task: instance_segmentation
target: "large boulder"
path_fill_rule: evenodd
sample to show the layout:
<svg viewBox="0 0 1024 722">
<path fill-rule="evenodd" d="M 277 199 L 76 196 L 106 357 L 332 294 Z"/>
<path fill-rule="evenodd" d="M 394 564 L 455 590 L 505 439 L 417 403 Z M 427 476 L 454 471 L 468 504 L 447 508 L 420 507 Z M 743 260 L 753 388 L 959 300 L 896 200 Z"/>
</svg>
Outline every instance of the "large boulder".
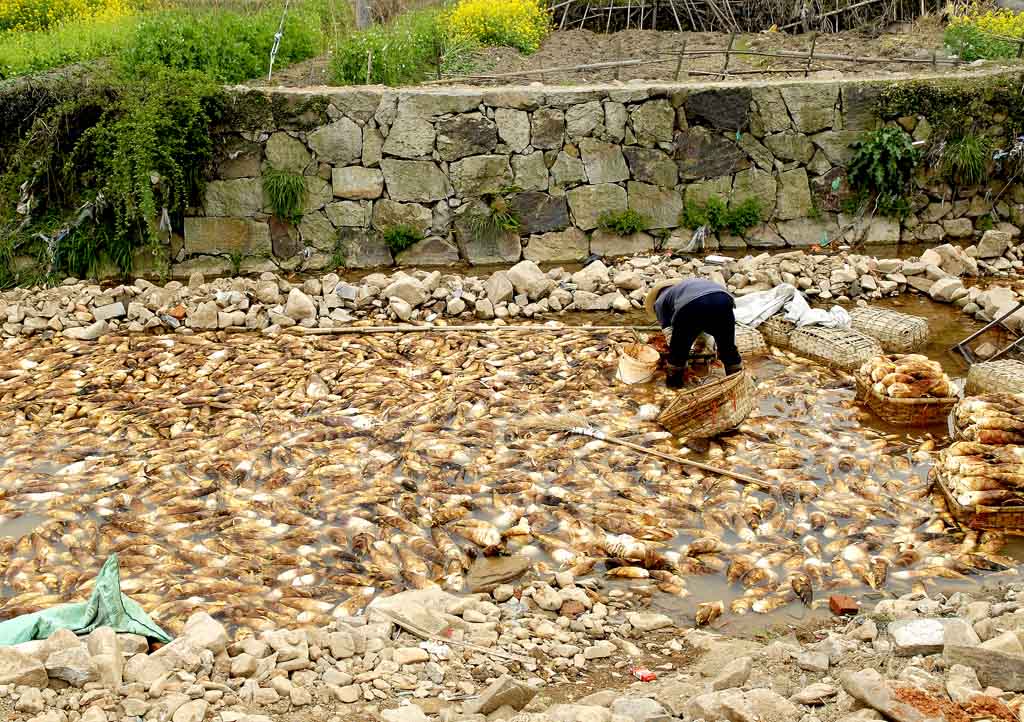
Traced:
<svg viewBox="0 0 1024 722">
<path fill-rule="evenodd" d="M 492 193 L 498 193 L 513 183 L 513 177 L 508 157 L 503 155 L 478 155 L 464 158 L 454 162 L 449 167 L 449 174 L 456 193 L 465 197 L 472 197 Z"/>
<path fill-rule="evenodd" d="M 578 262 L 590 255 L 590 243 L 586 234 L 577 228 L 569 228 L 565 230 L 530 236 L 527 244 L 523 252 L 525 258 L 538 263 L 547 262 Z"/>
<path fill-rule="evenodd" d="M 620 212 L 627 209 L 627 195 L 625 189 L 615 184 L 607 183 L 605 184 L 580 186 L 567 192 L 568 203 L 576 226 L 584 230 L 589 230 L 597 227 L 600 216 L 606 212 Z"/>
<path fill-rule="evenodd" d="M 438 122 L 436 143 L 438 153 L 442 160 L 454 161 L 467 156 L 491 153 L 497 144 L 498 131 L 496 124 L 479 113 L 470 113 L 452 117 Z"/>
<path fill-rule="evenodd" d="M 526 294 L 531 301 L 540 299 L 546 295 L 554 285 L 554 281 L 547 276 L 533 261 L 523 260 L 507 271 L 508 278 L 517 292 Z"/>
<path fill-rule="evenodd" d="M 629 170 L 622 152 L 621 147 L 617 144 L 606 143 L 590 138 L 585 138 L 580 143 L 580 152 L 589 182 L 593 184 L 611 183 L 628 180 L 629 176 Z"/>
<path fill-rule="evenodd" d="M 307 139 L 310 148 L 316 153 L 318 160 L 333 164 L 345 165 L 360 158 L 362 151 L 362 131 L 356 123 L 345 117 L 338 120 L 309 133 Z"/>
<path fill-rule="evenodd" d="M 382 290 L 382 295 L 386 298 L 396 297 L 409 304 L 414 307 L 418 306 L 428 299 L 429 294 L 418 279 L 400 272 L 395 280 Z"/>
<path fill-rule="evenodd" d="M 383 145 L 383 153 L 386 155 L 412 159 L 428 156 L 433 152 L 436 136 L 434 126 L 429 120 L 421 117 L 400 114 L 390 129 Z"/>
<path fill-rule="evenodd" d="M 45 688 L 48 684 L 48 675 L 46 669 L 40 660 L 11 648 L 6 648 L 0 656 L 0 684 L 5 685 L 25 686 L 39 688 Z"/>
<path fill-rule="evenodd" d="M 977 247 L 977 254 L 979 258 L 985 259 L 998 257 L 1003 255 L 1010 246 L 1012 239 L 1011 235 L 1007 232 L 995 230 L 988 230 L 983 235 Z"/>
</svg>

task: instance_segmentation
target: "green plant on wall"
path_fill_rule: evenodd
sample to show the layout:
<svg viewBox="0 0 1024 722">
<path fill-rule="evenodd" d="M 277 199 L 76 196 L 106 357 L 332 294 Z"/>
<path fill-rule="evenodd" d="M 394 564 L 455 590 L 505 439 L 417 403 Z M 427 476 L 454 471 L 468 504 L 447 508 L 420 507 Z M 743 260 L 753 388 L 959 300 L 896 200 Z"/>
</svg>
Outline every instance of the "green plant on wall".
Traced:
<svg viewBox="0 0 1024 722">
<path fill-rule="evenodd" d="M 650 222 L 648 218 L 634 209 L 628 209 L 623 211 L 605 211 L 598 217 L 598 227 L 602 230 L 622 236 L 627 236 L 645 230 Z"/>
<path fill-rule="evenodd" d="M 950 182 L 965 186 L 975 186 L 987 180 L 992 153 L 992 144 L 988 138 L 973 132 L 968 132 L 955 139 L 947 140 L 942 144 L 940 158 L 942 173 Z"/>
<path fill-rule="evenodd" d="M 876 209 L 884 215 L 903 217 L 909 212 L 909 203 L 905 200 L 910 191 L 911 178 L 920 158 L 920 154 L 914 146 L 911 136 L 900 127 L 886 127 L 866 132 L 862 138 L 852 144 L 853 156 L 847 168 L 847 179 L 856 196 L 852 205 L 862 209 L 873 201 Z"/>
<path fill-rule="evenodd" d="M 271 169 L 263 175 L 263 190 L 268 200 L 270 208 L 275 217 L 283 221 L 293 224 L 298 224 L 302 217 L 307 194 L 304 176 L 293 172 Z"/>
<path fill-rule="evenodd" d="M 383 230 L 382 237 L 387 246 L 394 255 L 407 249 L 424 238 L 423 234 L 416 228 L 408 224 L 399 224 Z"/>
<path fill-rule="evenodd" d="M 494 240 L 509 232 L 517 232 L 520 227 L 520 222 L 502 194 L 494 194 L 483 197 L 487 206 L 486 210 L 475 212 L 469 217 L 468 222 L 469 227 L 474 236 L 484 240 Z M 516 189 L 506 189 L 512 192 Z"/>
<path fill-rule="evenodd" d="M 721 198 L 712 196 L 703 205 L 691 200 L 686 202 L 680 221 L 685 228 L 694 228 L 707 227 L 713 234 L 726 229 L 734 235 L 741 235 L 746 231 L 762 222 L 764 214 L 761 202 L 756 198 L 749 198 L 733 204 L 731 208 Z"/>
</svg>

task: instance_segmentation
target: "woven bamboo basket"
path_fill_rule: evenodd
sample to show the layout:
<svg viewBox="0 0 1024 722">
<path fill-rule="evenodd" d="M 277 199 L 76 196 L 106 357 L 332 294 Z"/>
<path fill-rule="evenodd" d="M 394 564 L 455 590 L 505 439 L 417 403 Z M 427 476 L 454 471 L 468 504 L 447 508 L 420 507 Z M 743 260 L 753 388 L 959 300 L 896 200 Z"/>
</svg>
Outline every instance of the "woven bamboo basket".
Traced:
<svg viewBox="0 0 1024 722">
<path fill-rule="evenodd" d="M 953 408 L 959 399 L 955 397 L 943 398 L 894 398 L 880 394 L 874 389 L 870 378 L 858 372 L 855 376 L 859 400 L 865 404 L 874 414 L 887 423 L 900 426 L 921 427 L 935 424 L 946 423 Z"/>
<path fill-rule="evenodd" d="M 850 313 L 852 321 L 852 328 L 879 341 L 884 351 L 892 353 L 908 353 L 918 350 L 927 343 L 930 333 L 929 325 L 925 318 L 886 309 L 866 307 L 852 309 Z"/>
<path fill-rule="evenodd" d="M 977 505 L 973 506 L 964 506 L 957 501 L 951 490 L 951 486 L 940 471 L 933 467 L 928 477 L 944 499 L 950 514 L 959 525 L 971 529 L 980 530 L 991 529 L 1019 535 L 1024 533 L 1024 499 L 1019 504 L 997 507 Z"/>
<path fill-rule="evenodd" d="M 737 324 L 735 339 L 740 356 L 744 358 L 767 355 L 768 348 L 764 338 L 758 330 L 741 324 Z"/>
<path fill-rule="evenodd" d="M 689 389 L 682 389 L 658 417 L 659 423 L 676 436 L 688 438 L 709 438 L 733 429 L 745 420 L 755 406 L 755 385 L 749 373 L 744 371 Z"/>
<path fill-rule="evenodd" d="M 758 328 L 758 330 L 768 344 L 782 348 L 789 348 L 789 336 L 796 328 L 795 324 L 785 320 L 783 315 L 779 314 L 766 319 Z"/>
<path fill-rule="evenodd" d="M 1024 362 L 1008 359 L 973 364 L 968 371 L 965 387 L 965 395 L 973 395 L 995 392 L 1024 393 Z"/>
<path fill-rule="evenodd" d="M 859 332 L 847 329 L 835 329 L 816 326 L 808 326 L 795 330 L 789 337 L 791 351 L 827 366 L 850 372 L 857 371 L 865 361 L 883 353 L 878 341 Z"/>
</svg>

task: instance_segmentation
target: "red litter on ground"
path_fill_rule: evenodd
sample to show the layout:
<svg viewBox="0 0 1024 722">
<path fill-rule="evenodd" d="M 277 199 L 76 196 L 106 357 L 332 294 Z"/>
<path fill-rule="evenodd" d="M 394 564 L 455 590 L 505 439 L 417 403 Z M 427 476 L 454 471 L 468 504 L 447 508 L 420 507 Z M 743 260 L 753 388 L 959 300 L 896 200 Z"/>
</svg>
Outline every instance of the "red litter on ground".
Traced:
<svg viewBox="0 0 1024 722">
<path fill-rule="evenodd" d="M 646 668 L 632 668 L 631 673 L 634 677 L 643 682 L 649 682 L 654 681 L 657 677 L 656 673 Z"/>
<path fill-rule="evenodd" d="M 832 595 L 829 599 L 830 608 L 833 614 L 840 616 L 857 614 L 859 610 L 859 606 L 857 602 L 849 596 L 843 595 Z"/>
</svg>

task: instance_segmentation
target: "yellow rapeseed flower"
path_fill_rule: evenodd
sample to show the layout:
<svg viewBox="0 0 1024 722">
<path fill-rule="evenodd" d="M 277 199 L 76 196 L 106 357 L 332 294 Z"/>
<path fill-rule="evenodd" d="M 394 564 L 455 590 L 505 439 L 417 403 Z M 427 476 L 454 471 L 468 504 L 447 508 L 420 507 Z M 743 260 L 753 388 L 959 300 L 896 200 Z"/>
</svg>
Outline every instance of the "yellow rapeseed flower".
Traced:
<svg viewBox="0 0 1024 722">
<path fill-rule="evenodd" d="M 448 32 L 455 38 L 472 40 L 483 45 L 503 45 L 517 48 L 526 53 L 535 52 L 550 29 L 550 14 L 539 0 L 460 0 L 445 18 Z"/>
</svg>

